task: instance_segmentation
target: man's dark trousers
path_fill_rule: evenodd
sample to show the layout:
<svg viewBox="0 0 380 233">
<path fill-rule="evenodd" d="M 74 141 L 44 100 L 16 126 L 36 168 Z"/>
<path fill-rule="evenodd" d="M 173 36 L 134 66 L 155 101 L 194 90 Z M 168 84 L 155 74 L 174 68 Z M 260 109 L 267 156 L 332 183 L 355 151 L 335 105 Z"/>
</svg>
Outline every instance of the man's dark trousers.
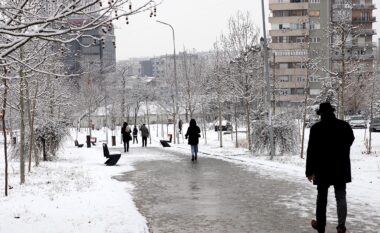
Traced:
<svg viewBox="0 0 380 233">
<path fill-rule="evenodd" d="M 318 226 L 318 233 L 325 233 L 326 217 L 326 210 L 328 195 L 328 190 L 330 185 L 322 184 L 318 184 L 317 188 L 318 190 L 317 200 L 316 215 Z M 347 214 L 346 190 L 346 184 L 340 184 L 338 185 L 334 185 L 335 195 L 337 207 L 338 225 L 337 229 L 346 230 L 345 226 Z"/>
<path fill-rule="evenodd" d="M 144 137 L 143 135 L 142 140 L 142 146 L 145 147 L 147 146 L 147 137 Z"/>
</svg>

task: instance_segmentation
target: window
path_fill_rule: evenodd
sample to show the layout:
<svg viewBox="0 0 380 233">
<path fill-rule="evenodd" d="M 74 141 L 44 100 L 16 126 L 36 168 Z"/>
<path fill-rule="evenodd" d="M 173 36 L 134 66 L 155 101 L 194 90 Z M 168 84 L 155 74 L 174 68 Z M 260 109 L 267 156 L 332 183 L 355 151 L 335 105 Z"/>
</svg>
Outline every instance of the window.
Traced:
<svg viewBox="0 0 380 233">
<path fill-rule="evenodd" d="M 320 94 L 320 90 L 318 89 L 310 89 L 310 95 L 314 95 L 315 96 Z"/>
<path fill-rule="evenodd" d="M 280 76 L 279 79 L 280 82 L 289 82 L 289 76 Z"/>
<path fill-rule="evenodd" d="M 319 4 L 320 2 L 320 0 L 310 0 L 310 3 L 313 4 Z"/>
<path fill-rule="evenodd" d="M 297 95 L 304 94 L 304 88 L 292 88 L 291 90 L 291 94 L 297 94 L 295 95 L 299 94 Z"/>
<path fill-rule="evenodd" d="M 287 69 L 288 67 L 288 63 L 280 63 L 280 69 Z"/>
<path fill-rule="evenodd" d="M 312 22 L 310 25 L 310 29 L 313 30 L 320 29 L 320 23 L 316 22 Z"/>
<path fill-rule="evenodd" d="M 305 42 L 305 38 L 303 37 L 297 37 L 296 40 L 297 43 L 304 43 Z"/>
<path fill-rule="evenodd" d="M 301 77 L 297 77 L 297 82 L 303 82 L 307 79 L 305 77 L 299 76 Z"/>
<path fill-rule="evenodd" d="M 278 93 L 280 94 L 278 95 L 283 95 L 284 96 L 288 95 L 290 91 L 288 90 L 290 89 L 279 89 Z"/>
<path fill-rule="evenodd" d="M 311 75 L 309 78 L 309 81 L 312 82 L 318 82 L 320 77 L 315 75 Z"/>
<path fill-rule="evenodd" d="M 320 11 L 318 10 L 310 10 L 309 12 L 309 16 L 312 17 L 319 17 L 320 15 Z"/>
<path fill-rule="evenodd" d="M 311 43 L 320 43 L 320 38 L 318 37 L 312 37 L 311 39 Z"/>
</svg>

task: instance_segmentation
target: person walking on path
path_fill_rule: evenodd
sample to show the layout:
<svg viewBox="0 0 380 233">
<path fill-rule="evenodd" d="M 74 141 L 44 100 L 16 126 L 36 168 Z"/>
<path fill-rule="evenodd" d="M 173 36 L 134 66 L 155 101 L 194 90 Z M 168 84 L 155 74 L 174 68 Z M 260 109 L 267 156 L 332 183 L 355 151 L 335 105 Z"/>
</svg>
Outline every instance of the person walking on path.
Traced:
<svg viewBox="0 0 380 233">
<path fill-rule="evenodd" d="M 179 133 L 180 134 L 182 134 L 182 127 L 183 123 L 181 119 L 180 119 L 178 123 Z"/>
<path fill-rule="evenodd" d="M 142 147 L 146 147 L 147 145 L 147 139 L 149 136 L 149 131 L 147 127 L 146 128 L 145 124 L 143 124 L 140 129 L 140 131 L 142 138 Z"/>
<path fill-rule="evenodd" d="M 200 129 L 197 125 L 195 120 L 191 118 L 189 126 L 185 135 L 185 138 L 188 139 L 188 144 L 191 145 L 192 161 L 197 160 L 198 147 L 200 134 Z"/>
<path fill-rule="evenodd" d="M 138 130 L 136 126 L 136 124 L 133 129 L 133 144 L 135 144 L 135 140 L 137 145 L 138 143 Z"/>
<path fill-rule="evenodd" d="M 127 122 L 125 122 L 124 121 L 123 126 L 121 130 L 124 146 L 124 152 L 129 152 L 129 141 L 132 139 L 131 134 L 131 128 L 129 127 Z"/>
<path fill-rule="evenodd" d="M 346 183 L 351 182 L 350 148 L 355 138 L 352 130 L 349 124 L 342 120 L 337 119 L 334 113 L 335 109 L 327 102 L 320 104 L 317 114 L 321 116 L 321 120 L 313 125 L 310 130 L 309 141 L 307 150 L 306 171 L 306 176 L 309 181 L 317 185 L 316 220 L 311 221 L 312 227 L 320 233 L 324 233 L 326 224 L 326 208 L 328 197 L 328 190 L 331 185 L 334 186 L 337 209 L 338 220 L 337 233 L 346 233 L 347 202 L 346 201 Z"/>
</svg>

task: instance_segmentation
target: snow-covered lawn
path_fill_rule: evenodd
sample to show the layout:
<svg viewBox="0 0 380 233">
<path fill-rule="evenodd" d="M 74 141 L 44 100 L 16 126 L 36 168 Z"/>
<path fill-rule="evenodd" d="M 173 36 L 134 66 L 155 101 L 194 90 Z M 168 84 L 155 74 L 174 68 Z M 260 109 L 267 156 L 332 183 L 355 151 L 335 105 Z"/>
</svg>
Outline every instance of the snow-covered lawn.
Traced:
<svg viewBox="0 0 380 233">
<path fill-rule="evenodd" d="M 95 147 L 89 148 L 78 148 L 74 147 L 73 139 L 69 139 L 61 151 L 58 159 L 51 162 L 44 162 L 37 168 L 33 167 L 32 172 L 28 174 L 24 185 L 19 185 L 18 161 L 10 161 L 10 184 L 13 188 L 9 190 L 9 196 L 4 198 L 4 168 L 3 150 L 0 152 L 1 158 L 0 185 L 1 189 L 0 202 L 0 232 L 24 233 L 28 232 L 45 233 L 81 233 L 86 232 L 97 233 L 124 233 L 128 232 L 139 233 L 148 232 L 145 218 L 140 215 L 133 202 L 130 193 L 133 187 L 125 182 L 119 182 L 111 177 L 132 170 L 129 160 L 120 159 L 119 166 L 108 167 L 103 164 L 105 160 L 100 143 Z M 84 142 L 84 134 L 80 134 L 80 139 Z"/>
</svg>

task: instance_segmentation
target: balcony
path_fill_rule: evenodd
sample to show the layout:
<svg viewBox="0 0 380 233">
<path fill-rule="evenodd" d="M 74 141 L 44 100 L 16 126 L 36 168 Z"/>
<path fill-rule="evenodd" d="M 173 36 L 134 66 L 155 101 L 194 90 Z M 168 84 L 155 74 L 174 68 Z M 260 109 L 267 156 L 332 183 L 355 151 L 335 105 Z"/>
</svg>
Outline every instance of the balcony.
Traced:
<svg viewBox="0 0 380 233">
<path fill-rule="evenodd" d="M 374 29 L 360 29 L 356 31 L 355 30 L 355 34 L 368 36 L 372 36 L 377 34 L 376 30 Z"/>
<path fill-rule="evenodd" d="M 280 29 L 276 30 L 270 30 L 269 32 L 270 36 L 305 36 L 309 35 L 309 30 L 307 29 Z"/>
<path fill-rule="evenodd" d="M 307 69 L 295 68 L 287 68 L 285 69 L 276 69 L 275 71 L 275 75 L 278 76 L 306 76 L 307 74 Z M 276 58 L 276 64 L 277 62 L 277 56 Z"/>
<path fill-rule="evenodd" d="M 277 79 L 276 87 L 274 88 L 304 88 L 306 86 L 306 82 L 279 82 Z"/>
<path fill-rule="evenodd" d="M 371 10 L 376 9 L 375 5 L 373 4 L 352 4 L 352 9 L 355 10 Z"/>
<path fill-rule="evenodd" d="M 353 61 L 356 60 L 360 60 L 364 61 L 369 60 L 374 60 L 375 58 L 374 54 L 367 54 L 363 55 L 347 55 L 345 56 L 345 60 L 349 61 L 349 60 Z M 332 58 L 332 60 L 336 61 L 340 61 L 342 60 L 342 56 L 338 55 L 333 55 Z"/>
<path fill-rule="evenodd" d="M 376 22 L 376 17 L 353 17 L 352 20 L 353 23 L 371 23 Z"/>
<path fill-rule="evenodd" d="M 282 49 L 303 49 L 308 47 L 308 46 L 305 42 L 304 44 L 302 43 L 271 43 L 269 46 L 270 48 L 275 50 Z"/>
<path fill-rule="evenodd" d="M 276 63 L 289 62 L 304 62 L 308 60 L 308 56 L 303 55 L 305 56 L 299 55 L 301 56 L 276 56 Z"/>
<path fill-rule="evenodd" d="M 305 97 L 303 96 L 305 95 L 276 95 L 276 101 L 281 101 L 298 102 L 303 102 Z"/>
<path fill-rule="evenodd" d="M 347 48 L 372 48 L 377 46 L 376 43 L 377 42 L 363 42 L 353 41 L 351 42 L 347 42 L 345 46 Z M 340 46 L 334 46 L 334 48 L 338 48 Z"/>
<path fill-rule="evenodd" d="M 309 21 L 309 16 L 287 16 L 283 17 L 269 17 L 269 23 L 274 24 L 291 23 L 305 23 Z"/>
<path fill-rule="evenodd" d="M 307 2 L 304 2 L 300 3 L 270 3 L 269 5 L 269 9 L 273 11 L 280 10 L 297 10 L 308 9 L 309 4 Z"/>
</svg>

